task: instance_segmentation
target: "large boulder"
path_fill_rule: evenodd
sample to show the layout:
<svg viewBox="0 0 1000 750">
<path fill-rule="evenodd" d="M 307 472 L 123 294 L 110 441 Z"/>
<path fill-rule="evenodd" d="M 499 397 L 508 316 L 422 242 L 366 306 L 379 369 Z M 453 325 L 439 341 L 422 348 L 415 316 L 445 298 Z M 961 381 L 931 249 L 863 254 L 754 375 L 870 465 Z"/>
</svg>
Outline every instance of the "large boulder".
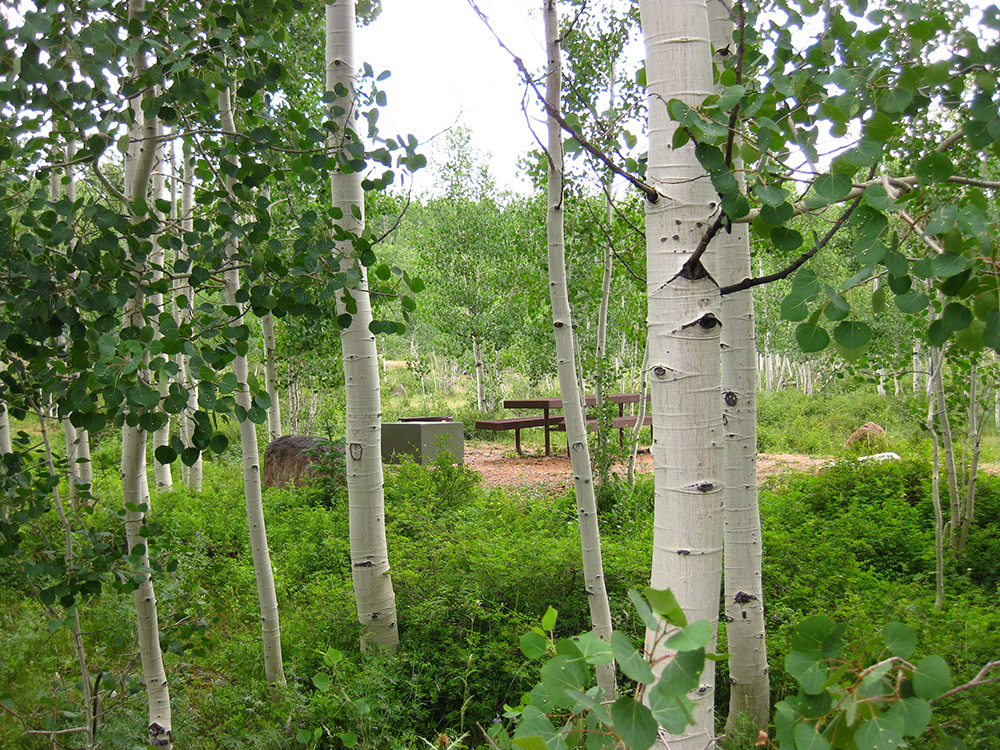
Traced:
<svg viewBox="0 0 1000 750">
<path fill-rule="evenodd" d="M 884 448 L 887 442 L 886 432 L 884 428 L 873 422 L 868 422 L 863 425 L 850 436 L 845 447 L 850 448 L 858 447 L 866 449 L 870 449 L 876 447 Z"/>
<path fill-rule="evenodd" d="M 330 460 L 333 454 L 343 454 L 343 447 L 319 437 L 286 435 L 276 439 L 267 446 L 264 457 L 261 485 L 266 488 L 307 485 L 318 475 L 335 467 L 343 472 L 343 462 Z"/>
</svg>

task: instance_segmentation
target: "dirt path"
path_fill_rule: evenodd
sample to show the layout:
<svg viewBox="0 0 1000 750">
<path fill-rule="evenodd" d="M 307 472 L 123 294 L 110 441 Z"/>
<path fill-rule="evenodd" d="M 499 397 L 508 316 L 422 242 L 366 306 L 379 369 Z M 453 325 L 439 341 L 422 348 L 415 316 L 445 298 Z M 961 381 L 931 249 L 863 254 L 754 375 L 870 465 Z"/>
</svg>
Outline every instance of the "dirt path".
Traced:
<svg viewBox="0 0 1000 750">
<path fill-rule="evenodd" d="M 485 485 L 490 486 L 506 486 L 511 485 L 534 486 L 571 485 L 572 473 L 569 458 L 563 454 L 547 456 L 539 455 L 518 456 L 511 446 L 465 444 L 465 464 L 483 475 Z M 798 455 L 780 454 L 761 454 L 758 458 L 758 482 L 772 475 L 789 471 L 801 471 L 818 468 L 829 460 Z M 637 471 L 648 474 L 652 472 L 652 458 L 647 452 L 638 454 Z M 625 471 L 624 467 L 617 467 L 621 472 Z"/>
</svg>

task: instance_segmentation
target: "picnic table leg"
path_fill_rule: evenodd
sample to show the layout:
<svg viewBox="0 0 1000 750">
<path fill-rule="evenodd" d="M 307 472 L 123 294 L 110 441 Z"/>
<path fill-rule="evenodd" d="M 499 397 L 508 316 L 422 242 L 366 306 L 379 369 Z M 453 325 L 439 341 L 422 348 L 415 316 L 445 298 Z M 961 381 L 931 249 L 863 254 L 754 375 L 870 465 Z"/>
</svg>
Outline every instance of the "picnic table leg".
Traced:
<svg viewBox="0 0 1000 750">
<path fill-rule="evenodd" d="M 515 438 L 516 450 L 519 456 L 524 456 L 521 446 L 520 437 L 520 428 L 515 428 Z"/>
<path fill-rule="evenodd" d="M 544 431 L 545 435 L 545 455 L 550 456 L 550 433 L 549 410 L 547 406 L 543 408 L 543 414 L 545 421 Z"/>
</svg>

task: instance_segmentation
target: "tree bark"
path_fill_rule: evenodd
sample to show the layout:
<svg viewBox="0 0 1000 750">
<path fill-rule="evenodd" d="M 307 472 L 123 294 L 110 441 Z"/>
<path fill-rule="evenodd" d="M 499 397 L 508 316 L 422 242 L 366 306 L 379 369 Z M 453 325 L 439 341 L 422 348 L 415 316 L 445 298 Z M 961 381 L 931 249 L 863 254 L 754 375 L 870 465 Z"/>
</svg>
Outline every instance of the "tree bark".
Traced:
<svg viewBox="0 0 1000 750">
<path fill-rule="evenodd" d="M 722 297 L 722 400 L 725 445 L 724 609 L 728 642 L 730 682 L 730 706 L 726 724 L 727 732 L 732 732 L 741 713 L 753 715 L 759 729 L 766 730 L 770 714 L 770 686 L 767 661 L 762 578 L 762 537 L 757 487 L 756 341 L 752 290 L 747 289 Z M 719 282 L 723 287 L 752 276 L 749 235 L 747 224 L 737 224 L 716 236 L 710 248 L 718 255 Z M 715 0 L 708 5 L 714 49 L 732 46 L 734 24 L 729 0 Z M 736 158 L 733 165 L 742 189 L 742 161 Z"/>
<path fill-rule="evenodd" d="M 650 140 L 647 177 L 660 197 L 646 203 L 647 287 L 655 492 L 652 587 L 671 589 L 690 620 L 708 620 L 716 629 L 721 581 L 724 503 L 724 453 L 720 377 L 720 331 L 721 305 L 719 286 L 706 262 L 688 263 L 705 232 L 720 211 L 719 201 L 690 143 L 679 149 L 670 148 L 676 124 L 668 117 L 667 103 L 676 97 L 695 107 L 713 92 L 712 56 L 705 0 L 666 3 L 653 0 L 639 0 L 645 42 Z M 688 695 L 694 703 L 695 727 L 665 740 L 671 750 L 702 750 L 714 732 L 715 663 L 707 663 L 699 687 Z M 658 645 L 652 656 L 661 671 L 672 653 Z"/>
<path fill-rule="evenodd" d="M 177 355 L 184 385 L 188 395 L 187 406 L 180 416 L 179 428 L 182 441 L 186 447 L 192 446 L 193 423 L 192 416 L 198 408 L 197 391 L 191 371 L 189 356 L 182 352 Z M 191 145 L 186 139 L 183 146 L 180 220 L 182 232 L 182 237 L 193 230 L 193 163 Z M 194 316 L 193 291 L 187 276 L 182 276 L 178 286 L 175 314 L 179 323 L 190 323 Z M 190 466 L 182 462 L 182 480 L 188 489 L 199 493 L 202 489 L 203 470 L 201 453 Z M 186 244 L 182 244 L 180 255 L 186 259 L 191 258 Z"/>
<path fill-rule="evenodd" d="M 280 402 L 277 385 L 276 350 L 273 315 L 269 312 L 261 318 L 263 348 L 265 381 L 265 388 L 271 404 L 268 409 L 268 433 L 269 441 L 273 441 L 282 435 Z"/>
<path fill-rule="evenodd" d="M 364 199 L 359 172 L 347 173 L 337 170 L 331 175 L 333 206 L 341 210 L 343 217 L 334 236 L 336 251 L 340 257 L 342 270 L 355 270 L 359 277 L 358 287 L 349 291 L 345 290 L 337 305 L 339 315 L 347 313 L 348 294 L 356 307 L 351 313 L 351 324 L 341 331 L 346 390 L 346 452 L 349 505 L 349 530 L 353 580 L 359 620 L 363 626 L 362 647 L 375 645 L 394 649 L 398 644 L 395 597 L 391 579 L 384 520 L 383 470 L 381 460 L 381 408 L 376 340 L 369 328 L 372 318 L 366 271 L 356 254 L 352 241 L 364 231 Z M 338 0 L 326 6 L 326 88 L 327 92 L 346 91 L 347 96 L 338 96 L 333 102 L 332 116 L 337 126 L 331 137 L 331 146 L 337 146 L 355 137 L 354 124 L 356 118 L 354 41 L 355 11 L 353 0 Z"/>
<path fill-rule="evenodd" d="M 262 504 L 262 495 L 256 425 L 247 414 L 253 405 L 249 383 L 247 356 L 236 356 L 233 361 L 233 370 L 237 380 L 235 398 L 240 426 L 245 504 L 260 613 L 264 657 L 265 677 L 272 689 L 285 683 L 283 668 L 278 607 L 267 541 Z M 237 313 L 232 323 L 233 328 L 242 326 L 244 321 L 243 305 L 236 300 L 241 285 L 236 257 L 236 239 L 230 236 L 226 248 L 227 261 L 224 275 L 225 297 L 227 305 L 236 309 Z M 230 138 L 234 138 L 236 133 L 229 89 L 219 92 L 219 110 L 223 129 Z M 231 177 L 226 177 L 227 189 L 232 194 Z"/>
<path fill-rule="evenodd" d="M 926 423 L 932 439 L 932 502 L 934 513 L 935 555 L 935 585 L 936 591 L 935 608 L 939 609 L 943 607 L 945 595 L 944 549 L 945 541 L 945 526 L 941 501 L 940 482 L 940 453 L 939 438 L 935 423 L 936 419 L 936 402 L 935 398 L 928 398 L 928 413 Z M 935 373 L 941 366 L 941 353 L 936 347 L 932 347 L 930 353 L 931 380 L 936 377 Z"/>
<path fill-rule="evenodd" d="M 566 276 L 564 222 L 563 158 L 560 125 L 551 114 L 548 119 L 547 230 L 549 282 L 556 345 L 557 365 L 566 431 L 572 465 L 584 570 L 584 582 L 594 634 L 606 641 L 611 641 L 612 621 L 603 570 L 598 515 L 583 404 L 575 367 L 575 344 Z M 557 0 L 545 0 L 543 8 L 548 61 L 546 80 L 546 97 L 550 111 L 560 111 L 561 71 Z M 597 666 L 597 679 L 605 700 L 613 698 L 616 690 L 615 663 L 611 662 Z"/>
</svg>

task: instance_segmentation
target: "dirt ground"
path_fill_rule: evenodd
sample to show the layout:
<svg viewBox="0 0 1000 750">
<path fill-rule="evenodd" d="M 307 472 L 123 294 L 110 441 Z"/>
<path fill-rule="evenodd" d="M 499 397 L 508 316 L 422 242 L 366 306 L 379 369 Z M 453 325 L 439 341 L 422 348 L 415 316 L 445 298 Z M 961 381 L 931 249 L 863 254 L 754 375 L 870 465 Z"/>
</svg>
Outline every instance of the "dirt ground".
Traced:
<svg viewBox="0 0 1000 750">
<path fill-rule="evenodd" d="M 465 464 L 483 475 L 485 485 L 490 486 L 507 486 L 511 485 L 530 486 L 571 486 L 572 474 L 569 457 L 562 453 L 545 456 L 540 450 L 534 455 L 518 456 L 512 447 L 499 445 L 465 444 Z M 778 454 L 760 454 L 758 458 L 758 482 L 762 482 L 767 477 L 784 472 L 817 469 L 829 460 L 798 455 Z M 637 470 L 641 473 L 652 473 L 652 457 L 647 451 L 638 455 Z M 624 474 L 625 467 L 617 467 Z"/>
</svg>

